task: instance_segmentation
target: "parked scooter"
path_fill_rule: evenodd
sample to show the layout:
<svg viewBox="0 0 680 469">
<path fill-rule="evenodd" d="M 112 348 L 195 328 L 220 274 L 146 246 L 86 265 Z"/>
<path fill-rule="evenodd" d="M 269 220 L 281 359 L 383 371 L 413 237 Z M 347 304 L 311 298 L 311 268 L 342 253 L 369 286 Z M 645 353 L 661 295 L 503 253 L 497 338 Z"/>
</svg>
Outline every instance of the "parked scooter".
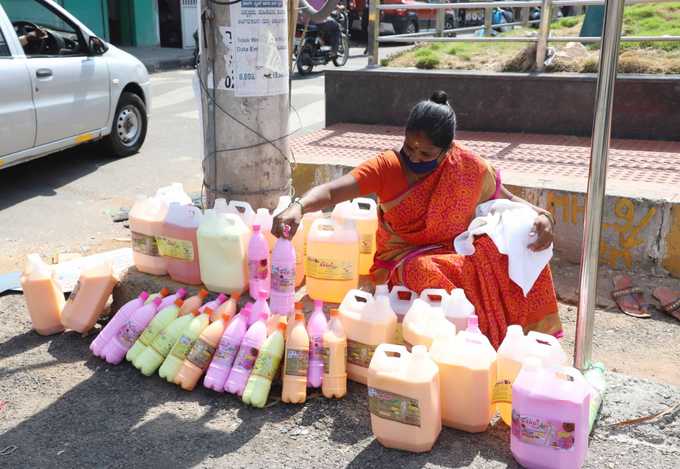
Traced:
<svg viewBox="0 0 680 469">
<path fill-rule="evenodd" d="M 314 67 L 320 65 L 325 65 L 332 61 L 336 67 L 340 67 L 345 65 L 349 57 L 349 38 L 350 34 L 349 25 L 349 18 L 346 10 L 341 5 L 337 10 L 332 11 L 331 16 L 340 26 L 341 37 L 337 52 L 337 55 L 333 56 L 330 46 L 325 45 L 322 34 L 316 25 L 310 23 L 307 28 L 306 33 L 304 25 L 297 25 L 296 29 L 295 50 L 295 58 L 298 71 L 302 76 L 311 73 Z"/>
</svg>

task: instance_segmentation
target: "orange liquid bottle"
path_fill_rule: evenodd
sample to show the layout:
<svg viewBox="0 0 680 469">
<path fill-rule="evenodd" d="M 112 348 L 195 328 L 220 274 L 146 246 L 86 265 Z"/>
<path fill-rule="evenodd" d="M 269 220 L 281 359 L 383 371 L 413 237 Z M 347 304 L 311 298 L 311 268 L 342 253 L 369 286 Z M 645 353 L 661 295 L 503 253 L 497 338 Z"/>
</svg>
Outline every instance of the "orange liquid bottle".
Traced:
<svg viewBox="0 0 680 469">
<path fill-rule="evenodd" d="M 341 398 L 345 396 L 347 392 L 347 375 L 346 371 L 347 351 L 347 338 L 343 328 L 338 309 L 331 309 L 330 314 L 330 321 L 328 325 L 328 329 L 323 336 L 323 349 L 322 353 L 324 366 L 322 384 L 322 393 L 327 398 Z"/>
<path fill-rule="evenodd" d="M 20 280 L 30 317 L 34 328 L 37 333 L 43 335 L 50 335 L 63 331 L 64 327 L 61 322 L 61 316 L 65 303 L 64 295 L 60 287 L 54 278 L 52 270 L 37 254 L 30 254 L 25 268 Z"/>
<path fill-rule="evenodd" d="M 282 401 L 288 403 L 303 403 L 306 399 L 307 377 L 308 371 L 309 349 L 309 339 L 305 325 L 304 316 L 301 311 L 296 311 L 294 323 L 289 333 L 286 345 L 283 378 Z"/>
<path fill-rule="evenodd" d="M 110 264 L 103 264 L 84 270 L 81 274 L 78 282 L 71 293 L 62 313 L 62 323 L 65 328 L 84 333 L 92 329 L 96 322 L 103 312 L 107 302 L 118 280 L 114 275 Z"/>
</svg>

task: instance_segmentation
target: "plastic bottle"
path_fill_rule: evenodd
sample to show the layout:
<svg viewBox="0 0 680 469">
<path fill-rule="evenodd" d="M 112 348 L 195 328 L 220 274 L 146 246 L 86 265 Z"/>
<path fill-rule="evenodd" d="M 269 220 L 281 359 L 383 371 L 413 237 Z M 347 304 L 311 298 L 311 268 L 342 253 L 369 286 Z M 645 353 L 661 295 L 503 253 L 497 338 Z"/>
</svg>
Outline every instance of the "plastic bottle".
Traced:
<svg viewBox="0 0 680 469">
<path fill-rule="evenodd" d="M 342 322 L 347 336 L 348 351 L 347 370 L 349 379 L 366 385 L 368 369 L 373 353 L 378 345 L 390 342 L 394 337 L 396 330 L 396 315 L 390 306 L 389 299 L 381 295 L 376 301 L 370 293 L 359 290 L 352 290 L 347 293 L 339 308 Z"/>
<path fill-rule="evenodd" d="M 163 300 L 168 297 L 170 291 L 167 287 L 163 287 L 160 291 L 156 292 L 157 293 L 150 294 L 145 303 L 146 304 L 152 303 L 156 298 L 160 298 Z"/>
<path fill-rule="evenodd" d="M 281 400 L 286 403 L 303 403 L 306 399 L 306 394 L 309 356 L 309 337 L 305 328 L 304 316 L 301 311 L 296 311 L 294 321 L 288 334 L 286 345 L 283 374 L 282 372 L 283 383 Z"/>
<path fill-rule="evenodd" d="M 305 277 L 305 235 L 304 237 L 305 229 L 305 222 L 303 217 L 292 240 L 293 247 L 295 252 L 295 287 L 298 288 L 302 285 Z"/>
<path fill-rule="evenodd" d="M 224 392 L 225 384 L 228 377 L 242 341 L 247 329 L 247 317 L 241 312 L 232 319 L 226 328 L 211 362 L 207 370 L 203 383 L 204 387 L 220 392 Z"/>
<path fill-rule="evenodd" d="M 134 265 L 139 271 L 155 275 L 165 275 L 167 271 L 166 259 L 161 256 L 158 247 L 156 237 L 162 235 L 162 225 L 167 213 L 168 204 L 164 201 L 157 197 L 146 198 L 142 196 L 138 198 L 129 213 L 129 221 L 131 233 Z"/>
<path fill-rule="evenodd" d="M 56 280 L 53 272 L 47 264 L 42 260 L 38 254 L 30 254 L 27 259 L 27 263 L 20 279 L 29 314 L 34 330 L 41 335 L 51 335 L 65 330 L 61 320 L 62 311 L 65 305 L 64 294 Z"/>
<path fill-rule="evenodd" d="M 307 330 L 309 338 L 309 353 L 308 378 L 308 387 L 317 388 L 321 387 L 324 367 L 323 354 L 323 338 L 328 328 L 327 320 L 323 310 L 323 302 L 319 300 L 314 300 L 314 309 L 307 322 Z"/>
<path fill-rule="evenodd" d="M 259 353 L 259 351 L 267 336 L 266 325 L 266 316 L 263 312 L 257 320 L 247 331 L 244 337 L 225 385 L 225 391 L 241 396 Z"/>
<path fill-rule="evenodd" d="M 110 264 L 102 264 L 83 271 L 76 285 L 70 295 L 63 309 L 61 319 L 64 327 L 81 333 L 91 330 L 104 310 L 108 300 L 118 280 L 114 275 Z"/>
<path fill-rule="evenodd" d="M 237 308 L 241 296 L 238 292 L 232 294 L 226 302 L 222 303 L 214 312 L 211 321 L 213 321 L 221 317 L 226 314 L 229 318 L 233 318 L 235 316 Z"/>
<path fill-rule="evenodd" d="M 189 391 L 194 389 L 201 376 L 208 367 L 211 361 L 225 329 L 226 324 L 231 320 L 229 316 L 225 315 L 206 327 L 193 345 L 176 376 L 175 381 L 183 389 Z"/>
<path fill-rule="evenodd" d="M 323 369 L 322 392 L 325 398 L 341 398 L 345 396 L 347 392 L 347 375 L 346 371 L 347 351 L 347 339 L 340 318 L 340 314 L 338 309 L 331 309 L 330 314 L 330 319 L 327 330 L 323 336 Z"/>
<path fill-rule="evenodd" d="M 522 365 L 522 361 L 528 356 L 528 342 L 520 325 L 512 325 L 507 328 L 506 335 L 497 352 L 497 375 L 492 397 L 492 403 L 507 426 L 511 424 L 512 400 L 512 385 L 519 373 Z"/>
<path fill-rule="evenodd" d="M 150 376 L 157 371 L 182 333 L 186 330 L 191 322 L 200 313 L 196 310 L 190 314 L 181 316 L 176 319 L 168 326 L 160 332 L 156 338 L 151 343 L 133 362 L 134 366 L 141 371 L 143 375 Z"/>
<path fill-rule="evenodd" d="M 90 349 L 95 356 L 103 357 L 102 352 L 104 347 L 119 331 L 126 323 L 130 317 L 135 311 L 144 306 L 145 302 L 149 295 L 146 291 L 142 291 L 138 297 L 129 301 L 120 308 L 113 317 L 99 333 L 90 345 Z"/>
<path fill-rule="evenodd" d="M 227 299 L 227 295 L 220 293 L 217 298 L 213 300 L 206 303 L 199 308 L 199 312 L 204 313 L 205 309 L 210 308 L 214 313 Z"/>
<path fill-rule="evenodd" d="M 266 339 L 261 348 L 251 374 L 248 379 L 242 398 L 244 403 L 248 404 L 255 407 L 262 408 L 266 403 L 271 387 L 272 382 L 279 368 L 284 351 L 284 339 L 286 328 L 285 322 L 280 321 L 277 325 L 277 330 Z"/>
<path fill-rule="evenodd" d="M 390 292 L 390 304 L 392 308 L 397 316 L 397 323 L 395 337 L 395 344 L 399 345 L 403 345 L 405 344 L 403 336 L 403 319 L 415 300 L 418 296 L 417 294 L 404 286 L 400 285 L 395 285 Z"/>
<path fill-rule="evenodd" d="M 333 211 L 332 216 L 339 220 L 350 220 L 356 224 L 357 229 L 359 236 L 359 275 L 368 275 L 373 262 L 373 258 L 376 250 L 376 234 L 378 226 L 377 205 L 375 201 L 369 198 L 357 198 L 350 201 L 343 202 L 337 205 Z"/>
<path fill-rule="evenodd" d="M 377 348 L 371 361 L 368 377 L 368 399 L 372 430 L 377 440 L 385 447 L 414 452 L 425 452 L 431 450 L 441 431 L 442 412 L 440 405 L 440 392 L 439 371 L 424 346 L 414 346 L 411 354 L 405 347 L 391 344 L 381 344 Z"/>
<path fill-rule="evenodd" d="M 485 431 L 493 415 L 494 407 L 491 402 L 493 388 L 496 381 L 496 352 L 488 340 L 478 328 L 477 317 L 473 315 L 468 320 L 468 328 L 452 338 L 447 336 L 437 336 L 431 348 L 431 353 L 440 370 L 441 388 L 442 422 L 446 426 L 472 433 Z"/>
<path fill-rule="evenodd" d="M 182 205 L 174 201 L 169 206 L 161 228 L 161 232 L 157 239 L 157 244 L 160 254 L 165 258 L 167 271 L 170 277 L 175 281 L 192 285 L 201 285 L 201 280 L 197 241 L 197 230 L 202 218 L 202 213 L 200 209 L 192 205 Z"/>
<path fill-rule="evenodd" d="M 156 298 L 153 303 L 145 305 L 134 312 L 125 324 L 119 331 L 117 335 L 106 344 L 102 351 L 103 358 L 109 363 L 114 365 L 118 364 L 122 361 L 126 354 L 155 315 L 161 302 L 161 298 Z"/>
<path fill-rule="evenodd" d="M 329 219 L 320 218 L 313 222 L 307 241 L 307 251 L 305 271 L 307 291 L 310 298 L 332 303 L 340 303 L 349 290 L 357 288 L 359 273 L 358 267 L 359 253 L 359 247 L 358 234 L 353 223 L 348 221 L 342 224 Z"/>
<path fill-rule="evenodd" d="M 296 272 L 296 253 L 292 242 L 288 239 L 290 235 L 290 227 L 286 225 L 284 229 L 283 237 L 278 239 L 274 246 L 272 254 L 271 291 L 271 295 L 270 306 L 273 313 L 287 316 L 294 312 Z"/>
<path fill-rule="evenodd" d="M 197 232 L 198 245 L 200 262 L 201 278 L 206 287 L 211 290 L 231 293 L 244 291 L 248 283 L 247 249 L 250 236 L 250 230 L 237 215 L 229 214 L 219 214 L 213 210 L 206 210 Z"/>
<path fill-rule="evenodd" d="M 549 368 L 543 367 L 540 360 L 535 357 L 527 357 L 512 389 L 511 451 L 514 457 L 523 467 L 549 469 L 573 468 L 577 469 L 583 466 L 588 446 L 590 393 L 588 384 L 578 370 L 570 367 Z"/>
<path fill-rule="evenodd" d="M 182 306 L 178 315 L 181 316 L 188 314 L 195 310 L 200 309 L 205 299 L 209 294 L 208 290 L 202 289 L 196 294 L 192 296 L 185 300 Z"/>
<path fill-rule="evenodd" d="M 243 307 L 240 314 L 242 314 L 244 318 L 247 322 L 247 327 L 249 327 L 257 320 L 257 316 L 253 315 L 252 312 L 254 306 L 254 302 L 247 302 Z"/>
<path fill-rule="evenodd" d="M 202 314 L 197 314 L 182 333 L 174 344 L 159 370 L 159 377 L 166 379 L 169 383 L 174 383 L 177 374 L 193 345 L 203 331 L 209 325 L 209 318 L 212 311 L 207 310 Z"/>
<path fill-rule="evenodd" d="M 255 217 L 253 221 L 253 229 L 255 225 L 260 225 L 260 230 L 262 234 L 267 242 L 268 250 L 271 253 L 273 249 L 276 239 L 271 232 L 273 224 L 273 216 L 268 209 L 264 208 L 257 209 Z"/>
<path fill-rule="evenodd" d="M 178 317 L 178 314 L 184 301 L 178 298 L 175 303 L 161 310 L 159 305 L 159 311 L 147 326 L 131 348 L 127 352 L 126 357 L 127 361 L 132 362 L 144 351 L 161 332 L 164 329 Z"/>
<path fill-rule="evenodd" d="M 251 298 L 257 298 L 260 291 L 265 291 L 269 297 L 270 283 L 269 250 L 267 241 L 262 233 L 259 225 L 255 223 L 248 247 L 249 290 Z"/>
<path fill-rule="evenodd" d="M 457 327 L 445 318 L 443 311 L 439 308 L 434 308 L 418 297 L 414 302 L 404 318 L 403 325 L 403 338 L 407 345 L 423 345 L 429 348 L 437 334 L 445 333 L 451 336 L 455 336 Z"/>
<path fill-rule="evenodd" d="M 158 310 L 166 309 L 165 308 L 175 303 L 177 299 L 182 299 L 183 301 L 186 296 L 187 292 L 186 288 L 179 288 L 174 294 L 166 296 L 162 299 L 162 302 Z"/>
<path fill-rule="evenodd" d="M 267 303 L 268 291 L 262 290 L 255 295 L 256 301 L 253 305 L 249 317 L 249 327 L 263 316 L 265 317 L 265 322 L 268 322 L 271 316 L 271 312 Z"/>
<path fill-rule="evenodd" d="M 467 326 L 467 322 L 469 317 L 475 314 L 475 309 L 473 304 L 466 297 L 463 289 L 453 289 L 450 295 L 446 300 L 444 307 L 444 313 L 447 319 L 455 325 L 457 330 L 464 330 Z"/>
</svg>

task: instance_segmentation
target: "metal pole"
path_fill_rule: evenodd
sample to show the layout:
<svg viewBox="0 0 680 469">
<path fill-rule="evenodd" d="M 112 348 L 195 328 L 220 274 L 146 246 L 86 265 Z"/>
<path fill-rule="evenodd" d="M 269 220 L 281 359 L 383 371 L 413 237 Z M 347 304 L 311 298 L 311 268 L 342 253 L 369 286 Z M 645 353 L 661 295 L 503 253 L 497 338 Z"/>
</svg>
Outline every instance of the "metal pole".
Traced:
<svg viewBox="0 0 680 469">
<path fill-rule="evenodd" d="M 492 30 L 492 8 L 485 8 L 484 13 L 484 35 L 487 36 L 491 36 L 493 31 Z"/>
<path fill-rule="evenodd" d="M 539 26 L 538 40 L 536 50 L 536 72 L 543 72 L 545 68 L 545 62 L 548 44 L 548 37 L 550 33 L 550 24 L 552 16 L 552 0 L 543 0 L 541 10 L 541 14 Z"/>
<path fill-rule="evenodd" d="M 379 8 L 380 0 L 369 0 L 368 36 L 367 40 L 368 58 L 368 67 L 375 67 L 379 66 L 379 43 L 378 39 L 380 30 L 380 13 Z"/>
<path fill-rule="evenodd" d="M 435 35 L 438 37 L 442 37 L 445 26 L 445 10 L 440 9 L 436 11 L 436 31 Z"/>
<path fill-rule="evenodd" d="M 585 208 L 583 238 L 580 274 L 580 288 L 576 328 L 574 366 L 582 370 L 588 368 L 591 362 L 595 303 L 597 291 L 597 279 L 600 239 L 606 182 L 607 160 L 610 140 L 612 108 L 619 48 L 619 38 L 621 34 L 624 0 L 607 0 L 605 6 L 605 17 L 600 58 L 600 66 L 596 92 L 587 198 Z"/>
<path fill-rule="evenodd" d="M 530 11 L 531 9 L 528 7 L 521 9 L 521 22 L 524 27 L 525 25 L 525 27 L 529 25 Z"/>
</svg>

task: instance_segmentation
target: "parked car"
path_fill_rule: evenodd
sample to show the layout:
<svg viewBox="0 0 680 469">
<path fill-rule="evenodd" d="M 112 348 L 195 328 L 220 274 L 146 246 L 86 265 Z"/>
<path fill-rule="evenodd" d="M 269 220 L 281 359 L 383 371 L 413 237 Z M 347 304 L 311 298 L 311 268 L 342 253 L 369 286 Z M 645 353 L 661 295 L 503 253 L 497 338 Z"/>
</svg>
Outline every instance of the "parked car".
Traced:
<svg viewBox="0 0 680 469">
<path fill-rule="evenodd" d="M 137 152 L 145 140 L 150 102 L 150 79 L 145 66 L 136 58 L 104 41 L 52 0 L 0 0 L 0 168 L 4 168 L 85 143 L 101 140 L 112 155 L 119 157 L 127 156 Z M 35 30 L 32 41 L 22 46 L 20 38 L 28 35 Z"/>
<path fill-rule="evenodd" d="M 381 4 L 386 5 L 400 4 L 404 5 L 404 9 L 386 11 L 382 11 L 380 16 L 381 20 L 380 29 L 381 34 L 410 34 L 418 32 L 422 30 L 433 29 L 436 27 L 436 9 L 431 9 L 409 10 L 407 5 L 417 3 L 429 3 L 433 4 L 446 3 L 451 3 L 446 0 L 381 0 Z M 351 24 L 353 29 L 367 29 L 367 4 L 366 0 L 354 0 L 350 5 L 350 14 Z M 458 23 L 453 10 L 446 10 L 445 17 L 445 29 L 451 29 L 457 27 Z"/>
</svg>

